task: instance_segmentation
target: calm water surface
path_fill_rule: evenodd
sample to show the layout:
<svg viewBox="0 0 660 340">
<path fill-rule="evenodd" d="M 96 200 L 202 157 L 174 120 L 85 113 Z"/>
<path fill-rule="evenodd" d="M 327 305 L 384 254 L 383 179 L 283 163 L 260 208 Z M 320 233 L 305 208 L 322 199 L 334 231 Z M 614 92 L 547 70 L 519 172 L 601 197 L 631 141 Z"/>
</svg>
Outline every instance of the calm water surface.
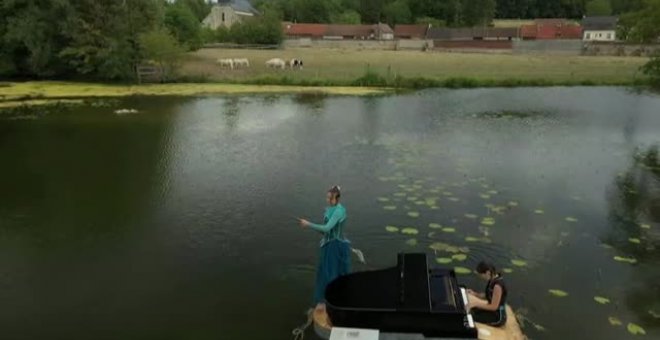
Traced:
<svg viewBox="0 0 660 340">
<path fill-rule="evenodd" d="M 368 264 L 354 266 L 361 270 L 393 265 L 398 251 L 426 251 L 433 258 L 453 256 L 457 246 L 468 258 L 454 261 L 448 265 L 471 268 L 481 259 L 491 260 L 507 271 L 510 304 L 524 316 L 526 333 L 533 339 L 632 339 L 625 326 L 630 322 L 644 327 L 648 338 L 660 338 L 660 165 L 654 146 L 660 145 L 660 95 L 634 93 L 621 88 L 541 88 L 527 89 L 437 90 L 380 98 L 325 98 L 316 96 L 173 98 L 132 98 L 43 114 L 39 111 L 0 116 L 0 327 L 3 339 L 290 339 L 290 330 L 304 320 L 303 312 L 310 304 L 319 236 L 296 225 L 294 216 L 321 218 L 326 187 L 340 183 L 349 215 L 348 236 L 366 255 Z M 386 225 L 417 228 L 417 236 L 386 232 Z M 461 282 L 482 288 L 473 275 L 460 275 Z M 115 115 L 118 108 L 136 108 L 139 114 Z M 551 288 L 569 293 L 565 298 L 551 295 Z M 608 297 L 610 304 L 595 303 L 594 296 Z M 432 222 L 451 229 L 430 228 Z M 624 325 L 610 325 L 610 316 Z"/>
</svg>

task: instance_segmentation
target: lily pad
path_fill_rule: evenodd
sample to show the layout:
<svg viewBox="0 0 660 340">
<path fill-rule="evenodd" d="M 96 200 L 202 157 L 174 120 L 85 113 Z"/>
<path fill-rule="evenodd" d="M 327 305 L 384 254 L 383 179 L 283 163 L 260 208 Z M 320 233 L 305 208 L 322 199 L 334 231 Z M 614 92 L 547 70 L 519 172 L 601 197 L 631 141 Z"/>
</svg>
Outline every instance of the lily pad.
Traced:
<svg viewBox="0 0 660 340">
<path fill-rule="evenodd" d="M 454 270 L 456 274 L 469 274 L 473 272 L 469 269 L 464 267 L 455 267 Z"/>
<path fill-rule="evenodd" d="M 393 196 L 398 197 L 404 197 L 408 194 L 404 192 L 397 192 L 393 194 Z"/>
<path fill-rule="evenodd" d="M 578 220 L 576 218 L 572 217 L 567 217 L 564 219 L 568 222 L 572 222 L 573 223 L 578 222 Z"/>
<path fill-rule="evenodd" d="M 648 310 L 649 316 L 650 314 L 653 318 L 657 319 L 660 319 L 660 313 L 659 313 L 654 310 Z"/>
<path fill-rule="evenodd" d="M 416 235 L 418 234 L 418 230 L 416 228 L 408 227 L 406 228 L 401 229 L 401 233 L 403 234 L 410 235 Z"/>
<path fill-rule="evenodd" d="M 380 202 L 388 202 L 390 199 L 386 197 L 379 197 L 376 199 Z"/>
<path fill-rule="evenodd" d="M 424 201 L 418 200 L 420 201 L 417 201 L 413 202 L 417 205 L 424 205 L 427 203 Z"/>
<path fill-rule="evenodd" d="M 487 194 L 480 194 L 480 196 L 479 194 L 480 198 L 485 199 L 489 199 L 491 196 Z"/>
<path fill-rule="evenodd" d="M 629 263 L 629 264 L 633 264 L 637 263 L 637 260 L 634 258 L 630 257 L 614 256 L 613 258 L 615 261 Z"/>
<path fill-rule="evenodd" d="M 408 201 L 412 201 L 413 202 L 417 200 L 419 198 L 415 196 L 410 196 L 406 198 Z"/>
<path fill-rule="evenodd" d="M 405 242 L 407 245 L 412 246 L 416 246 L 418 244 L 417 239 L 412 238 L 414 239 L 410 239 Z"/>
<path fill-rule="evenodd" d="M 385 227 L 385 229 L 388 233 L 389 232 L 395 233 L 399 231 L 399 228 L 395 226 L 394 226 L 389 225 Z"/>
<path fill-rule="evenodd" d="M 470 236 L 469 236 L 465 238 L 465 241 L 468 242 L 478 242 L 479 240 L 478 238 Z"/>
<path fill-rule="evenodd" d="M 464 216 L 469 219 L 476 219 L 478 216 L 475 214 L 467 213 L 469 214 L 465 214 Z"/>
<path fill-rule="evenodd" d="M 511 262 L 514 266 L 521 267 L 527 266 L 527 262 L 523 260 L 517 259 L 512 259 Z"/>
<path fill-rule="evenodd" d="M 419 217 L 419 212 L 414 211 L 410 211 L 406 214 L 410 217 L 415 218 Z"/>
<path fill-rule="evenodd" d="M 450 227 L 449 227 L 442 228 L 442 231 L 448 233 L 453 233 L 455 232 L 455 228 Z"/>
<path fill-rule="evenodd" d="M 640 326 L 636 324 L 632 323 L 628 323 L 627 328 L 628 332 L 634 335 L 646 335 L 646 333 L 644 329 Z"/>
<path fill-rule="evenodd" d="M 444 191 L 443 194 L 443 195 L 448 196 L 453 196 L 453 193 L 448 191 Z"/>
<path fill-rule="evenodd" d="M 644 229 L 649 229 L 651 228 L 650 224 L 640 224 L 640 227 Z"/>
<path fill-rule="evenodd" d="M 469 248 L 465 247 L 457 247 L 446 243 L 440 242 L 435 242 L 429 246 L 429 248 L 434 250 L 435 251 L 453 253 L 465 253 L 469 252 Z"/>
<path fill-rule="evenodd" d="M 467 259 L 467 255 L 466 254 L 462 254 L 458 253 L 460 254 L 455 254 L 450 257 L 454 260 L 461 261 L 463 261 Z"/>
<path fill-rule="evenodd" d="M 562 290 L 556 289 L 551 289 L 547 291 L 552 295 L 558 297 L 564 297 L 568 296 L 568 293 Z"/>
<path fill-rule="evenodd" d="M 607 304 L 611 302 L 609 299 L 601 296 L 595 296 L 594 299 L 597 303 L 602 304 Z"/>
<path fill-rule="evenodd" d="M 428 226 L 433 229 L 440 229 L 443 227 L 440 224 L 436 223 L 429 223 L 429 225 Z"/>
<path fill-rule="evenodd" d="M 607 318 L 609 322 L 612 326 L 618 326 L 622 325 L 622 324 L 621 320 L 616 317 L 611 316 Z"/>
<path fill-rule="evenodd" d="M 481 224 L 491 226 L 495 224 L 495 222 L 494 218 L 490 217 L 486 217 L 482 219 Z"/>
<path fill-rule="evenodd" d="M 494 190 L 489 190 L 491 191 L 486 192 L 491 195 L 495 195 L 498 194 L 498 191 Z"/>
<path fill-rule="evenodd" d="M 453 202 L 457 202 L 461 200 L 455 197 L 449 197 L 448 200 Z"/>
<path fill-rule="evenodd" d="M 641 242 L 642 241 L 638 238 L 629 238 L 628 241 L 635 244 L 640 244 Z"/>
<path fill-rule="evenodd" d="M 433 210 L 436 210 L 440 208 L 437 206 L 430 206 L 429 208 Z"/>
<path fill-rule="evenodd" d="M 533 211 L 535 212 L 533 213 L 538 214 L 544 214 L 544 210 L 538 209 L 537 209 Z"/>
<path fill-rule="evenodd" d="M 512 207 L 515 207 L 519 205 L 518 202 L 514 201 L 510 201 L 509 203 L 508 201 L 508 205 Z"/>
<path fill-rule="evenodd" d="M 451 258 L 441 257 L 440 258 L 436 258 L 436 262 L 440 264 L 447 264 L 452 262 L 452 260 Z"/>
<path fill-rule="evenodd" d="M 513 269 L 509 268 L 504 268 L 501 270 L 505 273 L 509 274 L 513 272 Z"/>
<path fill-rule="evenodd" d="M 388 206 L 383 206 L 383 209 L 386 210 L 396 210 L 396 206 L 392 205 L 386 205 Z"/>
</svg>

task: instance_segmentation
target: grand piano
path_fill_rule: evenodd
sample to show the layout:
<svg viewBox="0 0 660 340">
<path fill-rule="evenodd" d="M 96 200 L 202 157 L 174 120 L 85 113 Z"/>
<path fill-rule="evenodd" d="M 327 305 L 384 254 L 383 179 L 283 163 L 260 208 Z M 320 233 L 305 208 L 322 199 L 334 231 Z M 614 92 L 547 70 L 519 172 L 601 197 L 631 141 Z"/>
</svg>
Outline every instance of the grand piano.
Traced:
<svg viewBox="0 0 660 340">
<path fill-rule="evenodd" d="M 429 268 L 426 255 L 422 253 L 407 253 L 398 255 L 396 266 L 387 269 L 355 273 L 340 277 L 329 284 L 325 293 L 327 314 L 333 326 L 350 328 L 377 329 L 384 333 L 412 333 L 421 334 L 426 337 L 443 338 L 477 339 L 477 332 L 471 315 L 466 311 L 467 297 L 465 288 L 458 285 L 455 274 L 452 270 Z"/>
</svg>

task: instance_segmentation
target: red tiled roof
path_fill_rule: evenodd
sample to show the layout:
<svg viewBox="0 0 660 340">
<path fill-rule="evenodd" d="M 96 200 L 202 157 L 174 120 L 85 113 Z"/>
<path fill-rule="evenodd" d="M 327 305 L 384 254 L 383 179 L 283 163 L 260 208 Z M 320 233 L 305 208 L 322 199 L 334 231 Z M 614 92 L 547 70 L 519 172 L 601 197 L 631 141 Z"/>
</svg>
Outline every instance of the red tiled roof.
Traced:
<svg viewBox="0 0 660 340">
<path fill-rule="evenodd" d="M 581 26 L 577 25 L 569 25 L 567 26 L 562 26 L 560 29 L 560 35 L 562 39 L 581 39 L 583 31 Z"/>
<path fill-rule="evenodd" d="M 424 38 L 428 29 L 428 25 L 396 25 L 394 29 L 394 36 L 398 38 Z"/>
<path fill-rule="evenodd" d="M 317 37 L 319 38 L 324 36 L 328 30 L 328 24 L 321 24 L 287 23 L 282 24 L 285 36 L 308 37 Z"/>
<path fill-rule="evenodd" d="M 520 34 L 521 38 L 525 39 L 535 39 L 537 35 L 537 25 L 522 25 L 520 29 Z"/>
<path fill-rule="evenodd" d="M 368 37 L 372 34 L 374 34 L 374 28 L 370 25 L 350 25 L 335 24 L 331 25 L 328 25 L 327 30 L 325 34 L 326 36 L 357 37 Z"/>
</svg>

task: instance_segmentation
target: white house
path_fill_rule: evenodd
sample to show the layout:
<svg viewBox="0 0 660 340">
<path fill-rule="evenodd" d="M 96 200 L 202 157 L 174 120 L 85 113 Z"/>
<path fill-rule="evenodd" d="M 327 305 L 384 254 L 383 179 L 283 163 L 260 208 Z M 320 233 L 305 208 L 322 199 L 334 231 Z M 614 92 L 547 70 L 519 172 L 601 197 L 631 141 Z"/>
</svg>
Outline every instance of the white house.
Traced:
<svg viewBox="0 0 660 340">
<path fill-rule="evenodd" d="M 616 41 L 616 34 L 618 19 L 618 17 L 612 16 L 603 16 L 601 17 L 586 17 L 582 20 L 583 32 L 583 41 Z"/>
<path fill-rule="evenodd" d="M 215 30 L 221 26 L 229 28 L 234 24 L 243 20 L 246 18 L 250 18 L 258 15 L 258 11 L 246 0 L 219 0 L 213 4 L 211 11 L 207 17 L 202 21 L 202 25 Z"/>
</svg>

